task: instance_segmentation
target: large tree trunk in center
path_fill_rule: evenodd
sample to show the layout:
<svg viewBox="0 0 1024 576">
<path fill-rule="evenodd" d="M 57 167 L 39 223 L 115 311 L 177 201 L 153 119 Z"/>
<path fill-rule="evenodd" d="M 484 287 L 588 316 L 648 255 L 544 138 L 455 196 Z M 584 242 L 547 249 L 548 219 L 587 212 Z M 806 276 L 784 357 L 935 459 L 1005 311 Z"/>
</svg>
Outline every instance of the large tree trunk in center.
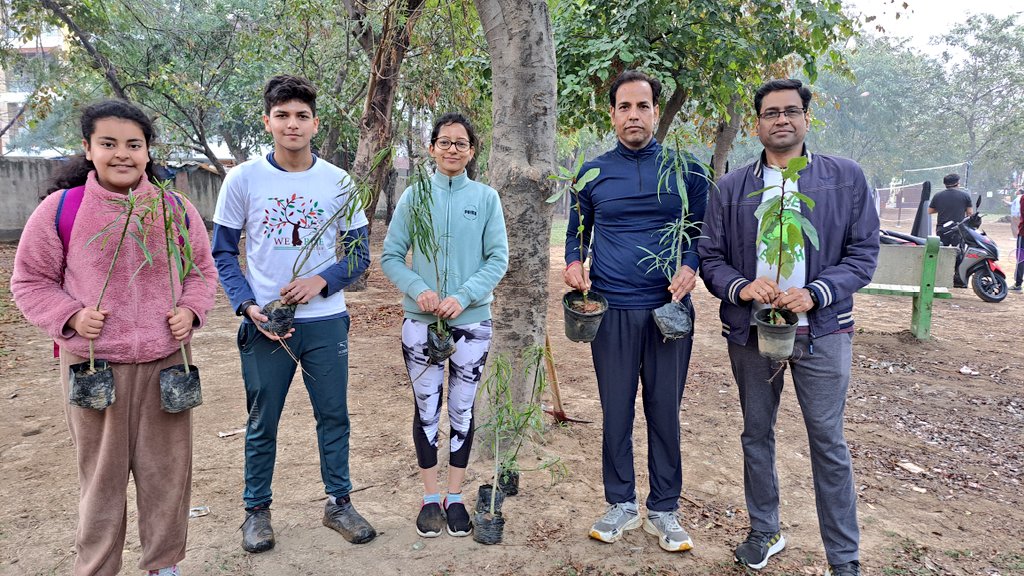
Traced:
<svg viewBox="0 0 1024 576">
<path fill-rule="evenodd" d="M 530 384 L 523 376 L 519 357 L 525 348 L 543 345 L 548 297 L 549 243 L 552 206 L 544 201 L 553 189 L 548 176 L 554 172 L 556 159 L 555 145 L 557 89 L 553 38 L 547 3 L 543 0 L 475 0 L 491 58 L 493 106 L 493 132 L 489 168 L 489 184 L 501 193 L 510 246 L 510 262 L 507 275 L 497 289 L 493 312 L 495 331 L 493 352 L 505 354 L 516 366 L 513 386 L 516 403 L 528 401 Z"/>
</svg>

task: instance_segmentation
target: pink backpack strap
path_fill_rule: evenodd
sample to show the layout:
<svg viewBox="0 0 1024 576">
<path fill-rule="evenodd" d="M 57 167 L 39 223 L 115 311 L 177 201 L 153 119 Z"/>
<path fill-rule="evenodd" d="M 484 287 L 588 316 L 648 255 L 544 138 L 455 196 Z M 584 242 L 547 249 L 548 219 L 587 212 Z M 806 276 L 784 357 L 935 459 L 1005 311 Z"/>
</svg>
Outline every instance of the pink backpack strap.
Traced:
<svg viewBox="0 0 1024 576">
<path fill-rule="evenodd" d="M 61 240 L 63 248 L 63 254 L 65 261 L 67 256 L 71 234 L 75 219 L 84 197 L 85 185 L 61 191 L 61 199 L 58 205 L 55 223 L 58 235 Z M 54 341 L 54 358 L 59 357 L 59 345 Z"/>
<path fill-rule="evenodd" d="M 79 209 L 84 197 L 85 185 L 64 190 L 57 210 L 56 221 L 57 232 L 62 242 L 65 258 L 68 251 L 72 229 Z"/>
</svg>

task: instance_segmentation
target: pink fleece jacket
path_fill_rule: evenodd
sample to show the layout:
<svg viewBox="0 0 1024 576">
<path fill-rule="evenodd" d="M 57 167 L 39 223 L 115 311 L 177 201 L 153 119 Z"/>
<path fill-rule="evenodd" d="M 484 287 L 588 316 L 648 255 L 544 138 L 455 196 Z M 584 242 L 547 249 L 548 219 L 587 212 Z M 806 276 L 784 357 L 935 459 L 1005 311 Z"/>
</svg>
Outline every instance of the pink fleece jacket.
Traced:
<svg viewBox="0 0 1024 576">
<path fill-rule="evenodd" d="M 14 301 L 28 321 L 42 328 L 61 346 L 79 356 L 88 357 L 88 341 L 65 324 L 83 307 L 95 307 L 124 222 L 111 202 L 126 197 L 100 187 L 93 171 L 88 178 L 83 199 L 72 230 L 66 261 L 55 221 L 61 194 L 53 193 L 45 198 L 30 217 L 22 233 L 16 254 L 11 286 Z M 166 314 L 172 308 L 168 264 L 161 220 L 157 217 L 144 221 L 148 231 L 146 245 L 153 259 L 132 280 L 132 275 L 145 261 L 143 250 L 132 238 L 126 236 L 100 307 L 110 311 L 100 335 L 95 341 L 95 357 L 118 363 L 144 363 L 164 358 L 176 352 L 180 346 L 170 332 Z M 195 263 L 202 277 L 193 269 L 182 284 L 176 279 L 174 288 L 179 305 L 195 313 L 197 328 L 202 326 L 214 302 L 217 278 L 208 236 L 201 216 L 191 203 L 185 200 L 190 225 L 188 229 Z M 152 199 L 158 194 L 145 177 L 136 192 L 141 198 Z M 112 229 L 106 244 L 101 238 L 88 242 L 116 218 L 120 221 Z"/>
</svg>

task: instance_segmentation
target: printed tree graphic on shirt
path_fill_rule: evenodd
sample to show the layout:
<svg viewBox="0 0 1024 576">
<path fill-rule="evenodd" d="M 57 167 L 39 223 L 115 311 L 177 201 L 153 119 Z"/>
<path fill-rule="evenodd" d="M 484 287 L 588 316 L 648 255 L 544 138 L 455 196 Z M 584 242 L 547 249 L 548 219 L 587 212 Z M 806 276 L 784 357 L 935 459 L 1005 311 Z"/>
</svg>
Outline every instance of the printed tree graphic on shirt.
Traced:
<svg viewBox="0 0 1024 576">
<path fill-rule="evenodd" d="M 300 229 L 314 229 L 319 226 L 324 215 L 324 209 L 318 207 L 318 201 L 312 201 L 292 193 L 290 197 L 270 199 L 277 205 L 269 209 L 265 209 L 264 224 L 267 236 L 282 235 L 289 231 L 291 232 L 291 246 L 302 246 L 302 240 L 299 233 Z"/>
</svg>

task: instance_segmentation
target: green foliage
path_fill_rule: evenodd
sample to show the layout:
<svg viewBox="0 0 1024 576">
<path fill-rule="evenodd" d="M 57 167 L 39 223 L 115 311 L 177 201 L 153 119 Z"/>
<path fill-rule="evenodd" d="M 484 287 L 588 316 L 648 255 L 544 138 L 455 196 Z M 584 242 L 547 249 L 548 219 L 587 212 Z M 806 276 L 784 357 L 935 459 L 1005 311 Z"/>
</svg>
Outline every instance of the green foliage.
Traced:
<svg viewBox="0 0 1024 576">
<path fill-rule="evenodd" d="M 842 68 L 843 56 L 834 47 L 854 34 L 857 22 L 845 15 L 838 0 L 695 0 L 687 2 L 660 0 L 629 4 L 572 0 L 557 0 L 553 6 L 559 80 L 559 122 L 572 127 L 595 126 L 604 131 L 609 126 L 607 92 L 613 78 L 624 69 L 637 67 L 653 75 L 663 83 L 665 102 L 677 101 L 678 109 L 705 121 L 725 118 L 728 105 L 736 94 L 749 101 L 752 89 L 768 76 L 786 76 L 799 65 L 813 81 L 819 68 Z"/>
<path fill-rule="evenodd" d="M 515 371 L 509 358 L 502 354 L 497 355 L 490 368 L 488 375 L 477 393 L 487 400 L 491 417 L 480 427 L 490 429 L 495 459 L 495 486 L 500 472 L 517 472 L 528 469 L 520 467 L 519 455 L 527 436 L 534 435 L 539 437 L 544 432 L 543 413 L 540 403 L 541 396 L 548 387 L 543 364 L 547 353 L 543 346 L 536 345 L 525 348 L 519 358 L 522 368 L 522 376 L 526 381 L 531 382 L 530 395 L 525 403 L 519 404 L 515 402 L 512 383 Z M 550 474 L 553 482 L 565 476 L 566 468 L 558 457 L 544 461 L 537 469 L 546 469 Z"/>
<path fill-rule="evenodd" d="M 351 185 L 344 189 L 345 199 L 341 206 L 321 222 L 324 210 L 315 205 L 308 207 L 313 222 L 307 227 L 316 228 L 315 232 L 307 237 L 299 249 L 292 267 L 292 281 L 311 274 L 325 263 L 337 260 L 340 256 L 348 259 L 349 272 L 354 269 L 355 261 L 352 257 L 359 248 L 362 241 L 354 238 L 347 244 L 343 242 L 329 250 L 327 256 L 310 265 L 310 261 L 314 255 L 324 249 L 322 243 L 325 236 L 338 221 L 348 222 L 357 214 L 366 210 L 372 197 L 372 190 L 365 180 L 354 179 L 347 182 Z M 375 168 L 391 156 L 392 149 L 388 148 L 380 151 L 371 165 Z M 344 180 L 340 185 L 345 186 Z M 295 200 L 294 193 L 291 200 Z"/>
<path fill-rule="evenodd" d="M 91 246 L 97 240 L 101 240 L 98 249 L 102 251 L 113 237 L 117 233 L 117 240 L 95 308 L 98 312 L 101 308 L 102 300 L 110 281 L 115 266 L 126 238 L 132 238 L 140 248 L 144 260 L 131 276 L 131 280 L 146 266 L 152 264 L 152 256 L 147 247 L 147 227 L 144 220 L 150 215 L 149 207 L 131 188 L 125 197 L 109 202 L 115 217 L 87 242 L 86 247 Z M 89 340 L 90 371 L 95 371 L 94 340 Z"/>
<path fill-rule="evenodd" d="M 446 295 L 445 289 L 447 285 L 447 266 L 443 269 L 439 266 L 442 255 L 442 241 L 445 237 L 435 226 L 433 219 L 434 199 L 431 178 L 423 164 L 418 162 L 412 168 L 412 178 L 409 192 L 412 196 L 408 206 L 408 216 L 407 225 L 414 254 L 418 252 L 434 266 L 435 284 L 440 299 L 444 299 Z M 443 337 L 447 337 L 447 325 L 439 316 L 436 321 L 434 330 Z"/>
<path fill-rule="evenodd" d="M 586 247 L 583 238 L 585 227 L 579 196 L 584 187 L 600 175 L 600 169 L 595 167 L 588 170 L 581 175 L 584 159 L 583 155 L 579 155 L 577 163 L 574 169 L 569 169 L 559 165 L 557 174 L 549 175 L 549 179 L 556 181 L 560 184 L 552 195 L 546 199 L 546 203 L 553 203 L 561 200 L 568 190 L 573 199 L 572 206 L 577 213 L 578 223 L 576 234 L 580 241 L 580 262 L 583 266 L 586 255 Z M 584 303 L 588 296 L 584 291 Z"/>
<path fill-rule="evenodd" d="M 681 209 L 679 217 L 669 222 L 658 231 L 660 251 L 656 253 L 644 247 L 639 247 L 648 254 L 638 264 L 648 264 L 647 273 L 658 269 L 669 281 L 681 267 L 684 252 L 683 247 L 690 244 L 695 236 L 700 234 L 702 222 L 689 220 L 688 190 L 685 178 L 693 173 L 697 173 L 703 179 L 710 181 L 707 175 L 710 171 L 705 165 L 702 170 L 694 172 L 691 168 L 701 165 L 697 159 L 681 151 L 681 141 L 676 135 L 673 148 L 664 147 L 659 168 L 659 177 L 657 191 L 660 200 L 662 193 L 670 193 L 674 188 L 681 201 Z"/>
<path fill-rule="evenodd" d="M 783 277 L 791 277 L 797 262 L 803 261 L 805 257 L 804 235 L 816 249 L 819 245 L 817 231 L 811 222 L 802 215 L 800 208 L 802 202 L 811 211 L 814 207 L 814 201 L 802 193 L 786 189 L 786 183 L 796 183 L 800 176 L 799 172 L 807 166 L 808 160 L 806 156 L 798 156 L 789 160 L 782 172 L 783 181 L 781 185 L 767 187 L 750 193 L 748 197 L 763 196 L 768 190 L 779 189 L 779 195 L 762 201 L 753 215 L 761 221 L 758 232 L 758 246 L 765 245 L 758 255 L 759 259 L 777 269 L 776 284 Z"/>
<path fill-rule="evenodd" d="M 152 213 L 160 215 L 167 260 L 170 291 L 170 303 L 172 311 L 176 314 L 178 297 L 175 293 L 175 278 L 179 278 L 182 285 L 189 274 L 194 270 L 205 283 L 207 280 L 195 263 L 192 244 L 190 240 L 187 213 L 182 193 L 174 189 L 173 184 L 169 179 L 154 183 L 157 193 L 153 200 L 154 206 L 150 208 Z M 184 341 L 179 342 L 185 373 L 190 373 L 191 368 Z M 179 210 L 178 202 L 172 204 L 168 199 L 176 196 L 182 199 Z"/>
</svg>

